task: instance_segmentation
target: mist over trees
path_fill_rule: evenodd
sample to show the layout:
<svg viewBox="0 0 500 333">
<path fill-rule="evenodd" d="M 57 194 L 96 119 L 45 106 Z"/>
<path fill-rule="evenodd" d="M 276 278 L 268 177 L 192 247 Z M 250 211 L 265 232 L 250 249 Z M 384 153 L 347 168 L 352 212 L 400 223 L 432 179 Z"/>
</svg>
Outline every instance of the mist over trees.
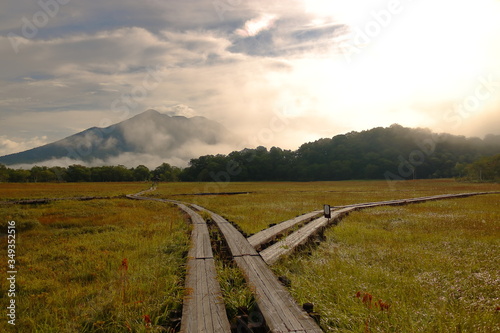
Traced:
<svg viewBox="0 0 500 333">
<path fill-rule="evenodd" d="M 360 132 L 352 132 L 303 144 L 298 150 L 294 151 L 273 147 L 269 150 L 264 147 L 233 152 L 227 155 L 207 155 L 191 160 L 189 167 L 183 170 L 180 180 L 189 181 L 258 181 L 271 180 L 307 181 L 365 179 L 406 179 L 447 178 L 460 176 L 460 168 L 484 156 L 490 156 L 500 152 L 500 136 L 488 135 L 485 139 L 469 138 L 447 134 L 436 134 L 427 129 L 409 129 L 396 124 L 386 128 L 377 128 Z"/>
<path fill-rule="evenodd" d="M 360 132 L 352 132 L 304 144 L 295 151 L 273 147 L 269 149 L 261 147 L 232 152 L 226 155 L 205 155 L 191 160 L 189 166 L 183 169 L 165 163 L 152 170 L 143 165 L 131 169 L 121 165 L 115 166 L 88 167 L 81 165 L 73 165 L 66 167 L 45 167 L 35 166 L 28 170 L 8 168 L 0 164 L 0 182 L 71 182 L 148 181 L 153 179 L 161 181 L 200 181 L 217 182 L 240 181 L 305 181 L 367 179 L 418 179 L 455 177 L 475 181 L 498 181 L 499 177 L 500 135 L 488 135 L 483 139 L 445 134 L 436 134 L 427 129 L 409 129 L 396 124 L 386 128 L 377 128 Z"/>
</svg>

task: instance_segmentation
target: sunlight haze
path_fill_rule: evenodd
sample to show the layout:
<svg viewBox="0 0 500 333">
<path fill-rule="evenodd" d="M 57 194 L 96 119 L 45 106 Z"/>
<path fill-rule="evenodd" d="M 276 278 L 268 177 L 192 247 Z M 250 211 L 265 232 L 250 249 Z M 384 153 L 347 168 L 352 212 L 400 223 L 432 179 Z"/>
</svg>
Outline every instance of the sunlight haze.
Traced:
<svg viewBox="0 0 500 333">
<path fill-rule="evenodd" d="M 84 1 L 43 0 L 38 2 L 3 2 L 0 6 L 0 55 L 3 65 L 0 74 L 0 155 L 18 152 L 58 140 L 91 127 L 106 127 L 151 109 L 170 115 L 201 116 L 218 122 L 240 138 L 232 147 L 222 146 L 220 153 L 259 146 L 295 149 L 303 143 L 352 131 L 360 131 L 396 123 L 410 127 L 427 127 L 439 132 L 482 137 L 489 133 L 500 134 L 500 0 L 461 1 L 431 1 L 389 0 L 329 1 L 325 0 L 281 1 L 200 0 L 184 1 Z"/>
</svg>

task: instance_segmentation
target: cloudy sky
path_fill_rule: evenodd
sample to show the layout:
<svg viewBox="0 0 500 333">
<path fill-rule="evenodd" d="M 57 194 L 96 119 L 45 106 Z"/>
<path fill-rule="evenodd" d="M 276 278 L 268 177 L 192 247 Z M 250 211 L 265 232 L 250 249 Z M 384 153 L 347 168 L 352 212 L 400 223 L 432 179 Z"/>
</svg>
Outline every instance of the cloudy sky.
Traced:
<svg viewBox="0 0 500 333">
<path fill-rule="evenodd" d="M 206 117 L 219 122 L 242 137 L 235 148 L 263 145 L 295 149 L 302 143 L 323 137 L 397 123 L 412 127 L 420 126 L 467 136 L 482 136 L 488 133 L 500 134 L 500 0 L 457 1 L 403 0 L 188 0 L 184 1 L 154 0 L 133 1 L 129 0 L 36 0 L 26 1 L 8 0 L 0 2 L 0 155 L 17 152 L 57 140 L 93 126 L 101 127 L 124 120 L 151 108 L 170 114 Z"/>
</svg>

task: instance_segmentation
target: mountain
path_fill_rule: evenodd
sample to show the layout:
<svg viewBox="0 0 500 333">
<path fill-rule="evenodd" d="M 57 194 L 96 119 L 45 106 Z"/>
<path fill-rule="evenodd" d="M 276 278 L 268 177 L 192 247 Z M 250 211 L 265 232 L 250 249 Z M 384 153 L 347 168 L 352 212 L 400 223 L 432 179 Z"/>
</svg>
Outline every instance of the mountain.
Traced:
<svg viewBox="0 0 500 333">
<path fill-rule="evenodd" d="M 55 165 L 64 160 L 66 164 L 81 162 L 88 164 L 131 164 L 135 165 L 144 164 L 156 164 L 161 160 L 177 164 L 186 164 L 189 159 L 207 153 L 218 151 L 222 145 L 227 146 L 234 142 L 233 136 L 228 130 L 218 123 L 203 117 L 196 117 L 188 118 L 181 116 L 170 116 L 151 109 L 129 119 L 105 128 L 93 127 L 53 143 L 21 152 L 0 157 L 0 163 L 5 165 L 34 164 L 50 164 Z"/>
</svg>

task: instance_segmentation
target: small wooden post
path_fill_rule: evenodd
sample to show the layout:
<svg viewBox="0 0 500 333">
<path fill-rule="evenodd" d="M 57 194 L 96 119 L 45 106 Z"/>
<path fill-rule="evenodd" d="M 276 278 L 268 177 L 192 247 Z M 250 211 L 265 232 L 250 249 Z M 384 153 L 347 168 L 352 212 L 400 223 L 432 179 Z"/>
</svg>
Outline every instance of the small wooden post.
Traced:
<svg viewBox="0 0 500 333">
<path fill-rule="evenodd" d="M 325 204 L 324 207 L 324 217 L 327 218 L 331 218 L 331 214 L 330 205 Z"/>
</svg>

